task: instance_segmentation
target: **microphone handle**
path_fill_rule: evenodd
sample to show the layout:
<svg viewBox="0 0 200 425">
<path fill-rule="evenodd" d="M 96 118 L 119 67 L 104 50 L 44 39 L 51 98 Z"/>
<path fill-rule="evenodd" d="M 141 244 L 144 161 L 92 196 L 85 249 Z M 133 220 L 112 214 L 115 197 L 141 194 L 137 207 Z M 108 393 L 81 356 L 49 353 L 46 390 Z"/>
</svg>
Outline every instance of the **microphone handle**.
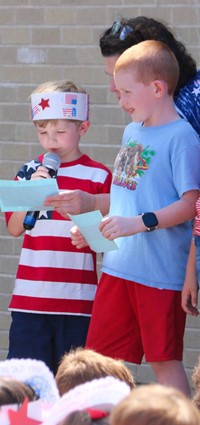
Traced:
<svg viewBox="0 0 200 425">
<path fill-rule="evenodd" d="M 48 172 L 51 178 L 55 178 L 56 176 L 57 170 L 55 170 L 52 168 L 46 167 L 48 170 Z"/>
<path fill-rule="evenodd" d="M 34 227 L 36 223 L 37 217 L 38 219 L 39 213 L 41 211 L 28 211 L 25 217 L 23 224 L 24 229 L 27 230 L 32 230 Z M 56 174 L 56 171 L 53 169 L 51 168 L 45 167 L 48 168 L 48 171 L 51 178 L 55 178 Z"/>
<path fill-rule="evenodd" d="M 26 230 L 30 230 L 34 228 L 36 221 L 39 215 L 39 211 L 28 211 L 25 217 L 23 224 L 24 229 Z"/>
</svg>

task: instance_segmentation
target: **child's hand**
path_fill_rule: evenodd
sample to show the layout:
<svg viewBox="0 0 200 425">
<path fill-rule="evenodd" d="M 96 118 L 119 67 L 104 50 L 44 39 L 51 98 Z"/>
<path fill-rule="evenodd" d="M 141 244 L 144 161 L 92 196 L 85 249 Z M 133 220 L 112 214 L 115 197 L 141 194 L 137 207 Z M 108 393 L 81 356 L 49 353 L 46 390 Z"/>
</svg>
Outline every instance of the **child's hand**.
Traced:
<svg viewBox="0 0 200 425">
<path fill-rule="evenodd" d="M 144 230 L 144 225 L 142 221 L 141 216 L 137 215 L 139 216 L 129 217 L 123 217 L 119 216 L 105 217 L 101 220 L 101 225 L 100 223 L 99 229 L 104 237 L 110 240 L 112 240 L 119 237 L 133 235 L 139 232 L 143 232 Z"/>
<path fill-rule="evenodd" d="M 43 178 L 51 178 L 51 176 L 50 176 L 47 168 L 41 165 L 42 166 L 39 166 L 35 172 L 31 175 L 31 180 L 37 180 Z"/>
<path fill-rule="evenodd" d="M 185 280 L 184 286 L 182 292 L 182 297 L 181 304 L 183 309 L 186 313 L 191 315 L 193 316 L 197 316 L 199 315 L 198 304 L 198 283 L 196 278 L 193 279 L 195 280 L 190 279 L 190 281 Z"/>
<path fill-rule="evenodd" d="M 54 207 L 59 214 L 66 218 L 68 217 L 68 213 L 73 215 L 91 211 L 95 210 L 95 195 L 85 192 L 81 190 L 77 189 L 78 190 L 72 190 L 60 191 L 59 194 L 54 195 L 47 197 L 44 203 L 45 206 L 50 206 Z"/>
<path fill-rule="evenodd" d="M 73 245 L 78 249 L 80 249 L 85 247 L 89 244 L 87 242 L 81 233 L 77 226 L 73 226 L 70 231 L 71 235 L 71 241 L 72 245 Z"/>
</svg>

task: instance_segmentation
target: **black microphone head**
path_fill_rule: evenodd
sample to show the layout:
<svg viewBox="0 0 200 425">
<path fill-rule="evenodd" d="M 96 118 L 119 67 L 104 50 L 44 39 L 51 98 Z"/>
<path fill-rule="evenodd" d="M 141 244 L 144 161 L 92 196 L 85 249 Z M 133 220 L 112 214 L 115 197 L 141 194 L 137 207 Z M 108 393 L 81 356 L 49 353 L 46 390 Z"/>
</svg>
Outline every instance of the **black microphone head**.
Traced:
<svg viewBox="0 0 200 425">
<path fill-rule="evenodd" d="M 42 165 L 43 165 L 47 168 L 55 171 L 55 173 L 58 169 L 60 165 L 61 161 L 60 157 L 55 153 L 49 152 L 45 154 L 43 158 Z"/>
</svg>

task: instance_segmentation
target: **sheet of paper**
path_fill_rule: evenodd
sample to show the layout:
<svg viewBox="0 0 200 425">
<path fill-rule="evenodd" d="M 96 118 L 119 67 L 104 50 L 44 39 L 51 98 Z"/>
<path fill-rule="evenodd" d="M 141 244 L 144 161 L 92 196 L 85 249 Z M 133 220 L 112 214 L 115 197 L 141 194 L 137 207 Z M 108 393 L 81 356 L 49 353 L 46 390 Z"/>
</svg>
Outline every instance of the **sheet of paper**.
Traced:
<svg viewBox="0 0 200 425">
<path fill-rule="evenodd" d="M 88 244 L 93 251 L 98 252 L 106 252 L 112 250 L 118 249 L 117 245 L 116 245 L 115 241 L 109 241 L 108 239 L 104 238 L 98 228 L 101 220 L 103 217 L 100 211 L 92 211 L 92 212 L 76 215 L 69 215 L 70 218 L 77 226 L 86 240 L 87 240 Z"/>
<path fill-rule="evenodd" d="M 38 180 L 22 180 L 18 181 L 0 180 L 0 208 L 2 212 L 11 211 L 31 211 L 52 210 L 52 207 L 45 207 L 43 204 L 46 197 L 55 194 L 59 193 L 58 185 L 57 184 L 56 179 L 42 179 Z"/>
</svg>

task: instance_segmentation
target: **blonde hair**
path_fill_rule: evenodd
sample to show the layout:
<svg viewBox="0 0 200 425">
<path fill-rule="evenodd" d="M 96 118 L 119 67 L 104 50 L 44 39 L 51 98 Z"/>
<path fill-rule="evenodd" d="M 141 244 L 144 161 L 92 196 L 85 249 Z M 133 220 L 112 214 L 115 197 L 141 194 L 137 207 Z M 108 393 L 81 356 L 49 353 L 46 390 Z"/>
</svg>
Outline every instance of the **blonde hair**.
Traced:
<svg viewBox="0 0 200 425">
<path fill-rule="evenodd" d="M 127 383 L 132 390 L 135 387 L 134 378 L 132 374 L 122 361 L 118 360 L 108 357 L 89 349 L 85 349 L 79 347 L 78 349 L 72 350 L 64 355 L 58 368 L 55 378 L 56 382 L 60 395 L 62 395 L 78 385 L 82 384 L 86 382 L 91 381 L 96 378 L 111 376 L 118 378 L 118 379 Z"/>
<path fill-rule="evenodd" d="M 195 391 L 193 397 L 193 401 L 197 408 L 200 410 L 200 356 L 198 359 L 198 362 L 194 368 L 192 375 L 192 383 L 193 383 L 195 387 Z"/>
<path fill-rule="evenodd" d="M 148 385 L 144 385 L 135 389 L 123 400 L 116 406 L 114 407 L 110 417 L 110 425 L 200 425 L 200 416 L 199 412 L 190 399 L 185 396 L 182 392 L 174 388 L 167 387 L 157 384 L 152 384 Z"/>
<path fill-rule="evenodd" d="M 168 89 L 168 94 L 173 96 L 179 77 L 179 66 L 176 58 L 172 51 L 164 43 L 154 40 L 146 40 L 135 45 L 129 48 L 121 54 L 116 63 L 114 72 L 116 73 L 121 70 L 127 69 L 131 71 L 136 71 L 137 79 L 138 82 L 142 82 L 145 86 L 149 84 L 155 80 L 162 80 L 166 82 Z"/>
<path fill-rule="evenodd" d="M 81 86 L 80 85 L 76 85 L 74 82 L 66 80 L 60 80 L 56 81 L 48 81 L 41 84 L 35 88 L 31 94 L 41 93 L 54 92 L 66 92 L 83 93 L 87 94 L 86 90 Z M 35 120 L 33 124 L 38 125 L 41 127 L 45 128 L 49 121 L 50 121 L 55 124 L 58 120 Z M 82 121 L 74 120 L 67 120 L 72 122 L 78 126 L 82 123 Z"/>
</svg>

